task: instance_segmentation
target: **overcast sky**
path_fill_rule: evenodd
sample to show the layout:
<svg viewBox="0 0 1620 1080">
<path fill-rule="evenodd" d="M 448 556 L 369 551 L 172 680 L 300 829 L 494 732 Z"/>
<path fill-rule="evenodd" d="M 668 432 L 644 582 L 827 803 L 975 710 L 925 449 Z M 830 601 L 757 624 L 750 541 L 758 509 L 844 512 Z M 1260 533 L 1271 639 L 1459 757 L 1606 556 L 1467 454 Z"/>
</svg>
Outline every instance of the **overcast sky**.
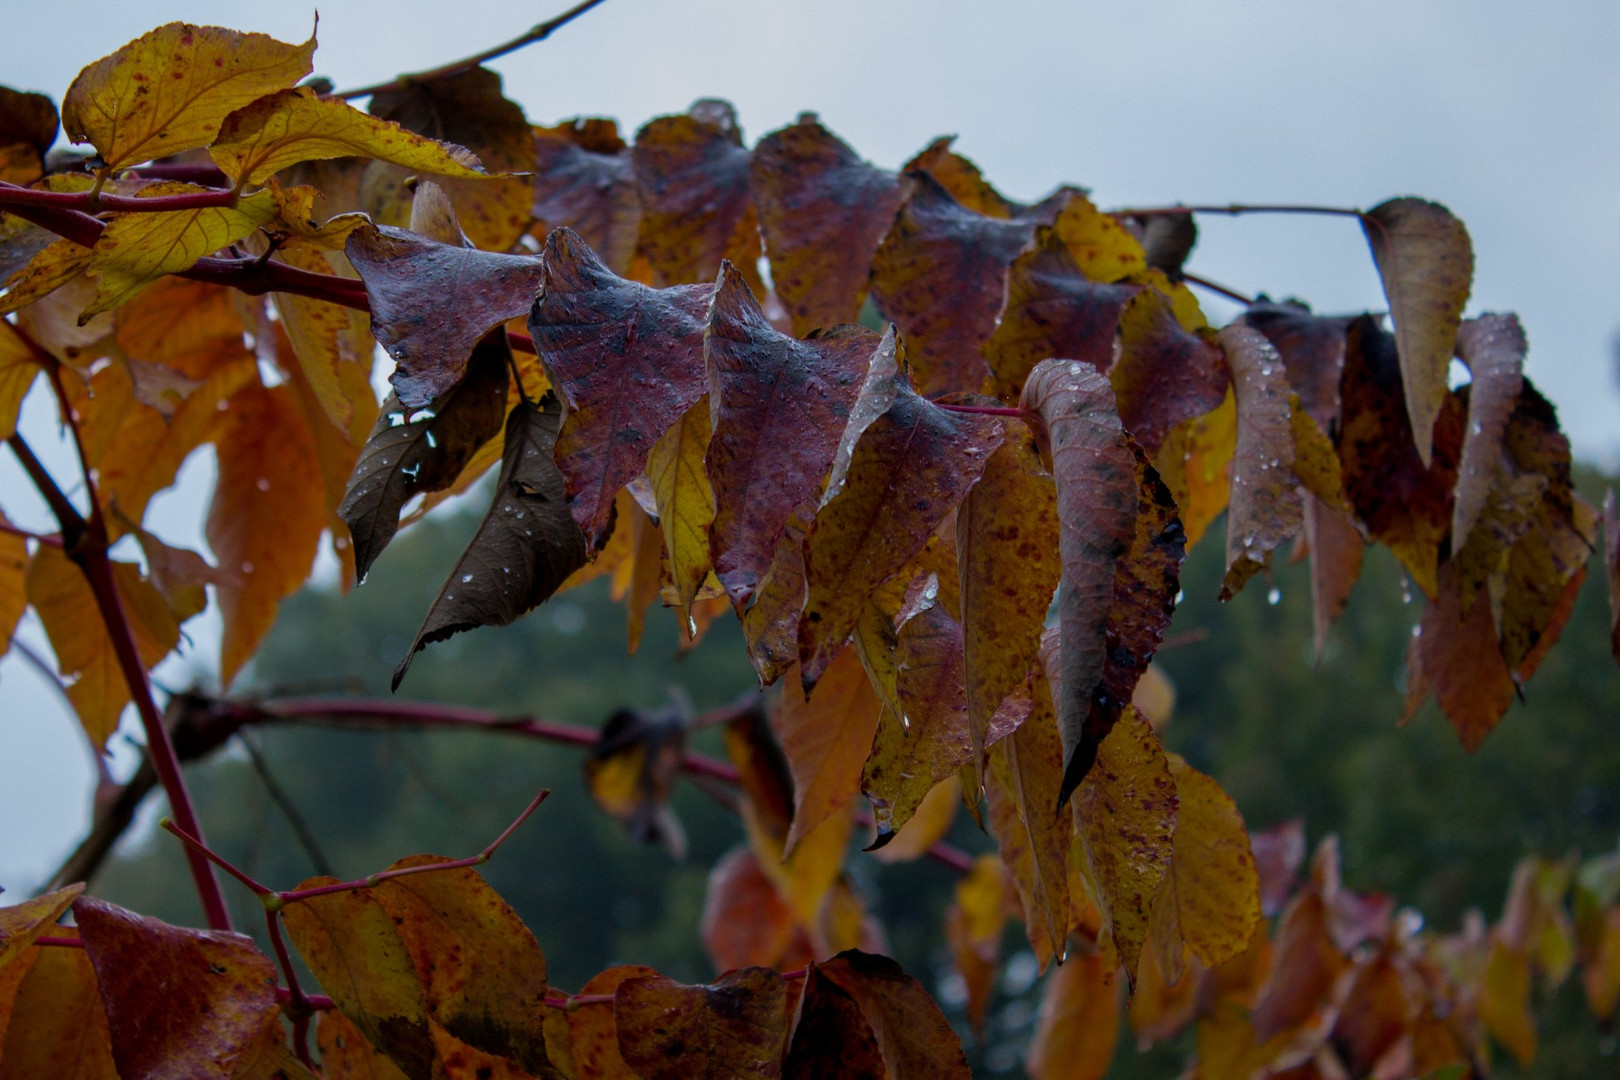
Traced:
<svg viewBox="0 0 1620 1080">
<path fill-rule="evenodd" d="M 957 133 L 958 144 L 1006 194 L 1029 200 L 1066 181 L 1089 187 L 1104 209 L 1172 203 L 1289 202 L 1368 207 L 1396 194 L 1443 201 L 1469 225 L 1478 261 L 1470 312 L 1517 310 L 1531 338 L 1530 374 L 1555 403 L 1581 457 L 1614 466 L 1620 459 L 1620 401 L 1611 357 L 1620 311 L 1620 10 L 1615 0 L 1572 0 L 1542 7 L 1492 0 L 1093 3 L 931 0 L 611 0 L 550 40 L 497 62 L 509 95 L 539 124 L 583 114 L 614 116 L 628 129 L 708 95 L 734 101 L 750 143 L 808 108 L 872 162 L 894 168 L 938 134 Z M 0 670 L 0 885 L 26 891 L 72 846 L 87 819 L 91 772 L 74 723 L 32 671 L 10 657 Z M 302 42 L 314 12 L 294 3 L 185 0 L 153 5 L 80 0 L 71 5 L 9 4 L 0 45 L 0 84 L 61 96 L 78 69 L 166 19 L 219 24 Z M 567 4 L 398 0 L 321 5 L 316 71 L 347 87 L 441 64 L 514 36 Z M 1385 305 L 1359 227 L 1348 219 L 1207 218 L 1189 269 L 1245 292 L 1300 296 L 1321 311 L 1380 309 Z M 181 491 L 156 505 L 162 536 L 196 544 L 210 463 L 195 460 Z M 0 463 L 0 504 L 14 519 L 49 528 L 9 458 Z M 48 438 L 51 418 L 36 400 L 27 411 L 31 438 Z M 191 624 L 200 654 L 215 652 L 212 629 Z M 1233 309 L 1211 301 L 1211 317 L 1224 323 Z"/>
</svg>

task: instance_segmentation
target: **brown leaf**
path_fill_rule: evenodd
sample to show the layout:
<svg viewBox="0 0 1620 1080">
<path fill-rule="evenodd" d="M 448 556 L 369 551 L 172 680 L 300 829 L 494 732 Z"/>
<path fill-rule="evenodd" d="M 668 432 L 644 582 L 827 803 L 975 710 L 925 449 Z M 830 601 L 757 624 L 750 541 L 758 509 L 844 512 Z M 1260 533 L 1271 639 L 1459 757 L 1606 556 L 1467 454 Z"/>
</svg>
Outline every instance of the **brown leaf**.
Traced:
<svg viewBox="0 0 1620 1080">
<path fill-rule="evenodd" d="M 1485 507 L 1509 419 L 1519 398 L 1523 382 L 1522 367 L 1528 343 L 1516 316 L 1487 315 L 1463 322 L 1457 336 L 1457 355 L 1468 365 L 1473 377 L 1468 398 L 1468 425 L 1462 446 L 1453 514 L 1451 546 L 1454 552 L 1463 551 L 1470 533 Z"/>
<path fill-rule="evenodd" d="M 979 478 L 987 460 L 1004 438 L 1003 425 L 994 417 L 948 412 L 901 386 L 887 412 L 872 422 L 856 443 L 844 482 L 817 512 L 804 549 L 808 599 L 799 626 L 799 648 L 805 687 L 812 687 L 854 629 L 869 596 L 898 573 L 919 551 Z"/>
<path fill-rule="evenodd" d="M 1034 247 L 1016 257 L 1007 272 L 1006 301 L 993 334 L 982 348 L 993 379 L 993 393 L 1005 400 L 1016 400 L 1030 372 L 1042 360 L 1056 356 L 1084 361 L 1105 372 L 1113 365 L 1115 339 L 1123 310 L 1143 286 L 1129 283 L 1105 284 L 1086 276 L 1057 228 L 1037 229 Z"/>
<path fill-rule="evenodd" d="M 640 201 L 629 149 L 623 141 L 613 120 L 580 118 L 554 126 L 535 128 L 536 153 L 533 214 L 545 232 L 564 225 L 578 233 L 616 275 L 627 276 L 634 256 L 641 217 Z"/>
<path fill-rule="evenodd" d="M 1254 574 L 1268 567 L 1272 552 L 1293 537 L 1302 525 L 1302 504 L 1294 473 L 1294 441 L 1286 376 L 1276 350 L 1257 330 L 1236 323 L 1222 330 L 1219 338 L 1232 372 L 1237 412 L 1237 438 L 1232 469 L 1232 493 L 1227 525 L 1227 567 L 1220 598 L 1230 600 Z"/>
<path fill-rule="evenodd" d="M 1312 888 L 1298 896 L 1281 917 L 1275 934 L 1274 957 L 1271 970 L 1260 990 L 1252 1013 L 1258 1038 L 1266 1039 L 1304 1025 L 1319 1010 L 1328 1006 L 1328 997 L 1338 976 L 1349 965 L 1328 933 L 1326 905 L 1320 893 Z"/>
<path fill-rule="evenodd" d="M 772 283 L 792 319 L 793 334 L 803 337 L 816 328 L 855 322 L 866 294 L 872 261 L 905 197 L 905 186 L 897 175 L 865 163 L 849 146 L 822 126 L 815 114 L 805 112 L 798 121 L 763 138 L 754 149 L 749 179 L 771 268 Z"/>
<path fill-rule="evenodd" d="M 1328 630 L 1345 608 L 1361 571 L 1365 542 L 1348 514 L 1323 503 L 1312 494 L 1304 496 L 1304 533 L 1310 552 L 1311 587 L 1315 652 L 1318 662 L 1324 656 Z"/>
<path fill-rule="evenodd" d="M 797 1021 L 793 1032 L 792 1043 L 782 1068 L 783 1080 L 822 1080 L 835 1076 L 845 1080 L 884 1080 L 899 1075 L 888 1070 L 876 1035 L 858 1000 L 812 966 L 805 977 Z"/>
<path fill-rule="evenodd" d="M 970 1074 L 958 1040 L 942 1013 L 920 984 L 888 958 L 851 950 L 813 968 L 814 974 L 836 985 L 854 1001 L 874 1035 L 889 1077 L 967 1078 Z"/>
<path fill-rule="evenodd" d="M 1119 320 L 1121 351 L 1109 374 L 1122 423 L 1152 457 L 1157 454 L 1167 435 L 1176 425 L 1219 407 L 1233 378 L 1220 349 L 1202 335 L 1201 316 L 1191 328 L 1182 322 L 1191 299 L 1184 285 L 1172 286 L 1148 276 L 1148 286 L 1138 290 L 1125 306 Z"/>
<path fill-rule="evenodd" d="M 713 281 L 724 259 L 732 260 L 758 286 L 758 277 L 748 274 L 760 255 L 757 218 L 749 192 L 750 155 L 743 143 L 731 104 L 707 98 L 696 102 L 686 114 L 656 118 L 638 130 L 631 154 L 642 211 L 639 246 L 652 268 L 654 283 L 663 286 Z"/>
<path fill-rule="evenodd" d="M 583 535 L 568 512 L 562 480 L 552 457 L 562 412 L 554 396 L 549 396 L 538 405 L 522 401 L 507 419 L 502 468 L 491 507 L 432 604 L 411 647 L 395 671 L 392 685 L 397 689 L 417 650 L 461 631 L 487 625 L 506 626 L 550 597 L 569 575 L 585 563 L 587 554 Z"/>
<path fill-rule="evenodd" d="M 1098 1080 L 1106 1074 L 1113 1059 L 1119 1029 L 1120 1007 L 1114 969 L 1106 968 L 1103 959 L 1094 953 L 1075 956 L 1051 974 L 1043 992 L 1036 1028 L 1027 1054 L 1026 1067 L 1033 1080 Z"/>
<path fill-rule="evenodd" d="M 754 604 L 743 616 L 743 630 L 749 656 L 762 687 L 772 685 L 798 661 L 798 627 L 806 596 L 803 550 L 811 507 L 802 507 L 785 525 L 777 541 L 770 566 L 759 587 Z"/>
<path fill-rule="evenodd" d="M 85 948 L 95 970 L 108 1021 L 113 1055 L 120 1076 L 129 1080 L 182 1074 L 229 1077 L 237 1060 L 258 1038 L 270 1018 L 277 1015 L 275 966 L 244 934 L 177 928 L 89 897 L 79 897 L 72 906 Z"/>
<path fill-rule="evenodd" d="M 780 894 L 772 879 L 763 872 L 754 853 L 746 845 L 733 848 L 717 863 L 709 875 L 700 931 L 704 946 L 716 970 L 722 972 L 745 967 L 786 967 L 795 959 L 790 953 L 799 926 L 795 910 Z"/>
<path fill-rule="evenodd" d="M 440 490 L 452 484 L 479 448 L 501 431 L 507 401 L 510 351 L 499 329 L 475 346 L 466 375 L 436 406 L 409 411 L 393 393 L 386 400 L 356 462 L 341 504 L 336 509 L 352 535 L 357 576 L 362 579 L 398 530 L 400 509 L 415 495 Z"/>
<path fill-rule="evenodd" d="M 786 981 L 773 970 L 756 967 L 731 972 L 712 985 L 686 986 L 662 976 L 643 976 L 623 981 L 614 992 L 613 1012 L 618 1031 L 620 1055 L 642 1080 L 683 1080 L 757 1077 L 766 1080 L 779 1076 L 788 1033 Z"/>
<path fill-rule="evenodd" d="M 32 949 L 33 958 L 15 991 L 0 1051 L 0 1076 L 8 1080 L 29 1080 L 48 1077 L 52 1080 L 119 1080 L 110 1042 L 106 1012 L 97 987 L 96 973 L 85 949 L 52 947 Z"/>
<path fill-rule="evenodd" d="M 357 229 L 348 239 L 345 252 L 364 282 L 372 314 L 372 333 L 398 365 L 390 380 L 403 406 L 417 410 L 444 396 L 465 377 L 473 348 L 490 330 L 512 318 L 527 314 L 545 277 L 541 260 L 528 256 L 507 255 L 437 242 L 400 229 L 384 225 Z"/>
<path fill-rule="evenodd" d="M 0 85 L 0 145 L 20 144 L 32 148 L 40 158 L 49 150 L 56 137 L 59 123 L 56 105 L 44 94 L 19 91 Z"/>
<path fill-rule="evenodd" d="M 1021 400 L 1023 409 L 1042 418 L 1036 436 L 1051 457 L 1056 483 L 1063 569 L 1058 597 L 1061 637 L 1059 670 L 1047 672 L 1053 680 L 1065 761 L 1060 808 L 1092 766 L 1098 742 L 1106 733 L 1086 732 L 1093 694 L 1105 671 L 1107 619 L 1113 600 L 1117 561 L 1131 545 L 1138 503 L 1135 460 L 1126 440 L 1109 382 L 1092 367 L 1076 361 L 1048 360 L 1038 365 L 1026 383 Z"/>
<path fill-rule="evenodd" d="M 910 172 L 911 193 L 873 259 L 870 292 L 879 312 L 904 333 L 918 389 L 925 395 L 978 390 L 986 372 L 980 346 L 991 337 L 1004 301 L 1006 275 L 1015 258 L 1033 241 L 1036 223 L 985 217 L 957 201 L 931 174 Z"/>
<path fill-rule="evenodd" d="M 703 338 L 711 401 L 717 402 L 706 468 L 717 502 L 710 546 L 717 575 L 739 611 L 756 595 L 772 563 L 777 541 L 795 511 L 816 495 L 840 453 L 844 455 L 886 405 L 896 367 L 895 338 L 851 326 L 800 341 L 777 332 L 765 318 L 740 275 L 729 265 L 721 274 Z"/>
<path fill-rule="evenodd" d="M 1247 308 L 1242 317 L 1244 323 L 1264 334 L 1279 354 L 1287 371 L 1289 383 L 1300 397 L 1306 412 L 1325 430 L 1332 430 L 1339 415 L 1339 389 L 1345 354 L 1345 337 L 1352 317 L 1314 316 L 1304 304 L 1289 301 L 1281 303 L 1257 303 Z"/>
<path fill-rule="evenodd" d="M 550 379 L 566 405 L 567 415 L 556 451 L 572 510 L 593 551 L 604 541 L 615 492 L 643 472 L 654 443 L 704 394 L 703 325 L 714 288 L 699 284 L 660 290 L 615 277 L 573 232 L 563 227 L 549 235 L 542 259 L 542 286 L 527 323 Z"/>
<path fill-rule="evenodd" d="M 614 1008 L 594 1005 L 569 1011 L 567 1015 L 575 1063 L 580 1077 L 595 1080 L 637 1080 L 637 1076 L 621 1057 Z M 658 977 L 658 973 L 650 968 L 638 965 L 620 965 L 608 969 L 593 977 L 580 991 L 581 995 L 600 996 L 615 994 L 618 987 L 627 981 L 643 977 Z"/>
<path fill-rule="evenodd" d="M 1267 830 L 1251 833 L 1250 843 L 1258 874 L 1263 914 L 1268 918 L 1278 914 L 1293 891 L 1306 851 L 1303 819 L 1295 818 Z"/>
<path fill-rule="evenodd" d="M 677 709 L 653 712 L 620 709 L 604 724 L 597 744 L 583 765 L 590 796 L 605 813 L 622 823 L 633 839 L 643 842 L 659 841 L 677 861 L 685 856 L 685 833 L 668 805 L 685 756 L 687 719 Z"/>
<path fill-rule="evenodd" d="M 1407 653 L 1408 681 L 1404 718 L 1410 719 L 1432 691 L 1444 715 L 1454 726 L 1465 749 L 1472 753 L 1500 720 L 1514 699 L 1516 686 L 1500 651 L 1489 604 L 1465 598 L 1463 587 L 1448 562 L 1440 570 L 1438 596 L 1428 604 Z"/>
<path fill-rule="evenodd" d="M 1447 379 L 1462 312 L 1471 290 L 1474 258 L 1470 239 L 1464 224 L 1440 204 L 1409 197 L 1390 200 L 1361 215 L 1362 225 L 1377 264 L 1394 325 L 1406 408 L 1417 453 L 1426 468 L 1431 462 L 1434 429 L 1447 393 Z"/>
<path fill-rule="evenodd" d="M 84 884 L 72 884 L 61 889 L 12 905 L 0 908 L 0 969 L 18 962 L 37 936 L 48 931 L 54 932 L 54 924 L 84 890 Z"/>
<path fill-rule="evenodd" d="M 790 688 L 782 700 L 780 726 L 783 751 L 793 776 L 794 804 L 793 821 L 784 846 L 790 855 L 800 840 L 833 814 L 850 804 L 861 790 L 861 773 L 876 733 L 881 708 L 854 648 L 846 648 L 835 657 L 817 687 L 817 692 L 807 699 Z"/>
</svg>

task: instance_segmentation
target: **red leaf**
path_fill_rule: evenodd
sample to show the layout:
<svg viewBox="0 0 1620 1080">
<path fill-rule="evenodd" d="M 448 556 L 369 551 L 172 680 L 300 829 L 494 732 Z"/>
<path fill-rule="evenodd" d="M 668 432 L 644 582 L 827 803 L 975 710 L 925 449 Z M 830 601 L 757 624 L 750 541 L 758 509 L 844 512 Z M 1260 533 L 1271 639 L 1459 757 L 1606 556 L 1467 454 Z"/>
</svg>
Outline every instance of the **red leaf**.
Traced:
<svg viewBox="0 0 1620 1080">
<path fill-rule="evenodd" d="M 615 274 L 628 275 L 635 250 L 641 215 L 640 202 L 630 154 L 613 121 L 580 118 L 550 128 L 536 128 L 536 153 L 533 214 L 546 231 L 564 225 L 577 232 Z"/>
<path fill-rule="evenodd" d="M 640 247 L 652 268 L 655 284 L 664 286 L 712 281 L 725 258 L 746 269 L 756 265 L 759 254 L 757 220 L 749 194 L 750 153 L 744 148 L 731 104 L 708 98 L 695 103 L 687 114 L 656 118 L 638 130 L 631 154 L 642 208 Z"/>
<path fill-rule="evenodd" d="M 1156 455 L 1167 434 L 1178 424 L 1216 409 L 1222 402 L 1231 378 L 1220 350 L 1198 333 L 1187 329 L 1179 320 L 1174 298 L 1154 284 L 1137 292 L 1126 305 L 1120 317 L 1121 354 L 1109 373 L 1123 426 L 1140 442 L 1150 457 Z M 1185 285 L 1177 287 L 1185 294 Z"/>
<path fill-rule="evenodd" d="M 1231 599 L 1253 575 L 1269 565 L 1272 552 L 1294 536 L 1302 525 L 1302 503 L 1294 472 L 1294 444 L 1286 376 L 1276 350 L 1257 330 L 1236 323 L 1222 330 L 1220 340 L 1232 373 L 1237 411 L 1237 440 L 1232 467 L 1232 492 L 1227 524 L 1227 567 L 1220 599 Z"/>
</svg>

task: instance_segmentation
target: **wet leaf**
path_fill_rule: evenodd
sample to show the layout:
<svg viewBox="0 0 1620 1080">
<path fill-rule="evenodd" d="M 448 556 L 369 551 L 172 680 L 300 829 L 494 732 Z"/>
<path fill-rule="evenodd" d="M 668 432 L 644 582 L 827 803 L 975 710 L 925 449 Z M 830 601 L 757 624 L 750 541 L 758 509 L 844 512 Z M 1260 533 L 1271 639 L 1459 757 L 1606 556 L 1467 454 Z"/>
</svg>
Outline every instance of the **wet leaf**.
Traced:
<svg viewBox="0 0 1620 1080">
<path fill-rule="evenodd" d="M 707 399 L 704 395 L 665 432 L 653 446 L 648 458 L 647 475 L 654 491 L 669 569 L 682 615 L 689 614 L 694 599 L 710 573 L 709 528 L 715 513 L 715 496 L 703 463 L 712 432 Z"/>
<path fill-rule="evenodd" d="M 660 290 L 615 277 L 574 233 L 564 228 L 550 234 L 542 260 L 542 287 L 527 321 L 540 357 L 568 412 L 555 454 L 565 476 L 568 502 L 593 551 L 603 543 L 615 493 L 644 471 L 654 444 L 704 394 L 703 325 L 713 288 L 696 285 Z"/>
<path fill-rule="evenodd" d="M 109 171 L 211 143 L 227 115 L 266 94 L 289 87 L 309 73 L 316 42 L 314 36 L 301 45 L 286 44 L 264 35 L 174 22 L 155 29 L 81 71 L 63 98 L 62 127 L 73 143 L 91 142 Z"/>
<path fill-rule="evenodd" d="M 1155 460 L 1155 467 L 1178 505 L 1187 538 L 1186 548 L 1190 550 L 1228 506 L 1230 495 L 1230 471 L 1236 444 L 1236 414 L 1235 397 L 1230 388 L 1220 406 L 1212 412 L 1185 422 L 1172 429 Z"/>
<path fill-rule="evenodd" d="M 1102 678 L 1106 659 L 1106 625 L 1113 598 L 1117 562 L 1132 542 L 1138 501 L 1135 466 L 1107 380 L 1090 366 L 1074 361 L 1050 360 L 1038 365 L 1023 389 L 1022 407 L 1042 418 L 1037 438 L 1053 459 L 1063 567 L 1058 597 L 1061 638 L 1059 671 L 1052 672 L 1065 765 L 1060 807 L 1091 768 L 1101 733 L 1086 733 L 1093 693 Z"/>
<path fill-rule="evenodd" d="M 754 603 L 743 616 L 743 630 L 749 656 L 763 688 L 775 682 L 798 661 L 798 627 L 806 596 L 803 554 L 804 539 L 811 507 L 804 507 L 787 522 L 777 542 L 770 566 L 761 583 Z"/>
<path fill-rule="evenodd" d="M 595 1005 L 570 1011 L 567 1016 L 578 1076 L 608 1080 L 637 1080 L 637 1076 L 625 1062 L 620 1053 L 614 1008 Z M 651 968 L 638 965 L 620 965 L 608 969 L 595 976 L 581 988 L 580 995 L 600 996 L 615 995 L 619 986 L 628 981 L 644 977 L 659 978 L 658 973 Z"/>
<path fill-rule="evenodd" d="M 1245 310 L 1242 321 L 1266 336 L 1281 357 L 1291 386 L 1300 397 L 1306 412 L 1325 430 L 1332 430 L 1339 415 L 1339 388 L 1344 361 L 1346 332 L 1353 319 L 1345 316 L 1315 316 L 1305 305 L 1290 301 L 1282 303 L 1256 303 Z"/>
<path fill-rule="evenodd" d="M 120 1076 L 130 1079 L 176 1075 L 230 1077 L 237 1060 L 255 1043 L 270 1018 L 278 1014 L 275 965 L 243 934 L 177 928 L 92 898 L 80 897 L 74 904 L 74 914 L 105 1003 L 113 1056 Z"/>
<path fill-rule="evenodd" d="M 10 314 L 30 306 L 78 277 L 91 260 L 91 249 L 62 238 L 40 249 L 7 277 L 3 284 L 4 295 L 0 297 L 0 315 Z"/>
<path fill-rule="evenodd" d="M 772 283 L 791 317 L 794 336 L 804 337 L 817 328 L 855 322 L 866 294 L 872 260 L 907 194 L 899 176 L 868 164 L 820 123 L 815 114 L 805 113 L 794 124 L 765 136 L 754 149 L 749 180 L 770 264 Z"/>
<path fill-rule="evenodd" d="M 1237 410 L 1237 438 L 1232 467 L 1232 493 L 1227 525 L 1227 568 L 1221 591 L 1223 601 L 1233 597 L 1254 574 L 1268 567 L 1272 552 L 1297 534 L 1302 522 L 1302 503 L 1294 476 L 1295 452 L 1286 376 L 1277 352 L 1257 330 L 1236 323 L 1220 332 L 1220 341 L 1231 369 Z"/>
<path fill-rule="evenodd" d="M 831 1076 L 856 1080 L 887 1080 L 892 1076 L 907 1075 L 893 1072 L 886 1067 L 879 1041 L 858 1000 L 820 972 L 818 966 L 812 966 L 804 979 L 801 1001 L 790 1048 L 782 1068 L 783 1080 L 823 1080 Z"/>
<path fill-rule="evenodd" d="M 1524 357 L 1528 347 L 1525 336 L 1516 316 L 1486 315 L 1462 323 L 1457 340 L 1457 354 L 1468 365 L 1473 377 L 1468 398 L 1468 426 L 1463 442 L 1453 514 L 1451 546 L 1453 551 L 1463 551 L 1469 534 L 1485 508 L 1509 418 L 1520 395 Z"/>
<path fill-rule="evenodd" d="M 470 868 L 455 868 L 388 879 L 376 887 L 375 896 L 393 919 L 401 939 L 415 965 L 429 1015 L 451 1035 L 474 1048 L 515 1062 L 536 1076 L 556 1075 L 547 1057 L 542 1022 L 547 985 L 545 959 L 531 931 L 484 879 Z M 395 862 L 389 870 L 431 865 L 445 860 L 436 856 L 418 855 Z"/>
<path fill-rule="evenodd" d="M 1181 423 L 1210 412 L 1220 405 L 1233 378 L 1220 349 L 1197 330 L 1182 324 L 1182 310 L 1190 300 L 1185 285 L 1173 286 L 1148 276 L 1148 286 L 1138 290 L 1125 306 L 1119 320 L 1121 353 L 1109 373 L 1122 423 L 1151 456 L 1156 455 L 1169 432 Z"/>
<path fill-rule="evenodd" d="M 61 889 L 12 905 L 0 908 L 0 969 L 18 962 L 37 936 L 43 933 L 54 932 L 54 924 L 84 890 L 84 884 L 73 884 Z"/>
<path fill-rule="evenodd" d="M 1431 463 L 1434 427 L 1447 394 L 1447 378 L 1462 312 L 1471 290 L 1474 260 L 1471 242 L 1464 224 L 1440 204 L 1413 198 L 1398 198 L 1385 202 L 1360 216 L 1391 308 L 1407 411 L 1416 449 L 1425 468 Z"/>
<path fill-rule="evenodd" d="M 750 273 L 760 255 L 757 218 L 749 192 L 750 153 L 744 148 L 733 107 L 727 103 L 707 98 L 694 104 L 687 114 L 656 118 L 639 129 L 631 153 L 641 206 L 640 251 L 648 259 L 656 286 L 712 282 L 726 258 L 739 266 L 757 288 L 759 279 Z"/>
<path fill-rule="evenodd" d="M 1129 978 L 1134 982 L 1142 948 L 1148 937 L 1154 903 L 1172 863 L 1179 805 L 1176 781 L 1164 751 L 1148 723 L 1132 708 L 1127 708 L 1099 748 L 1095 766 L 1076 792 L 1074 808 L 1083 863 L 1095 893 L 1095 899 Z"/>
<path fill-rule="evenodd" d="M 92 965 L 85 949 L 52 947 L 33 950 L 34 956 L 14 994 L 0 1052 L 0 1078 L 7 1080 L 31 1080 L 48 1077 L 52 1080 L 118 1080 L 108 1032 L 108 1022 Z"/>
<path fill-rule="evenodd" d="M 823 504 L 815 519 L 804 549 L 808 596 L 799 628 L 799 647 L 806 687 L 812 686 L 854 629 L 869 595 L 897 574 L 919 551 L 979 478 L 987 460 L 1004 438 L 1003 425 L 994 417 L 948 412 L 905 388 L 898 389 L 892 406 L 869 426 L 856 444 L 843 487 Z"/>
<path fill-rule="evenodd" d="M 1027 1054 L 1026 1067 L 1033 1080 L 1101 1080 L 1112 1062 L 1119 1029 L 1120 1009 L 1115 973 L 1098 955 L 1084 954 L 1075 956 L 1051 974 L 1043 993 L 1034 1035 Z"/>
<path fill-rule="evenodd" d="M 686 718 L 676 709 L 654 712 L 620 709 L 605 723 L 597 744 L 583 766 L 590 795 L 602 810 L 623 825 L 631 837 L 642 842 L 659 841 L 677 861 L 685 856 L 686 844 L 684 830 L 668 805 L 686 753 Z"/>
<path fill-rule="evenodd" d="M 442 489 L 453 483 L 478 449 L 500 432 L 507 402 L 510 351 L 501 332 L 486 337 L 473 351 L 466 377 L 433 407 L 409 411 L 393 393 L 386 400 L 349 479 L 346 492 L 337 512 L 352 534 L 357 575 L 362 579 L 398 529 L 400 509 L 415 495 Z"/>
<path fill-rule="evenodd" d="M 620 1054 L 642 1080 L 688 1080 L 692 1078 L 774 1078 L 779 1076 L 788 1033 L 786 982 L 773 970 L 756 967 L 732 972 L 711 985 L 686 986 L 662 976 L 642 976 L 621 982 L 614 993 L 613 1011 L 618 1030 Z"/>
<path fill-rule="evenodd" d="M 330 423 L 354 444 L 362 443 L 370 420 L 374 419 L 375 399 L 370 380 L 374 346 L 367 321 L 357 312 L 337 305 L 286 294 L 275 294 L 276 309 L 295 360 Z M 323 254 L 310 248 L 284 248 L 280 253 L 284 262 L 314 273 L 332 273 L 332 267 Z"/>
<path fill-rule="evenodd" d="M 551 127 L 537 127 L 533 214 L 545 231 L 564 225 L 575 231 L 616 275 L 629 276 L 642 214 L 630 153 L 612 120 L 580 118 Z"/>
<path fill-rule="evenodd" d="M 879 248 L 872 264 L 871 295 L 880 313 L 903 332 L 918 390 L 925 395 L 978 390 L 986 372 L 979 347 L 991 337 L 1004 302 L 1006 272 L 1033 239 L 1036 223 L 986 217 L 958 202 L 932 175 L 910 172 L 911 194 Z"/>
<path fill-rule="evenodd" d="M 862 771 L 876 733 L 881 707 L 854 648 L 846 648 L 835 657 L 808 701 L 790 686 L 783 698 L 780 723 L 783 751 L 793 776 L 794 804 L 793 822 L 786 839 L 786 850 L 790 855 L 800 840 L 831 816 L 849 805 L 860 792 Z"/>
<path fill-rule="evenodd" d="M 412 409 L 424 408 L 456 386 L 465 376 L 473 348 L 494 326 L 527 314 L 544 277 L 541 261 L 532 257 L 500 254 L 436 242 L 388 225 L 357 229 L 349 238 L 345 250 L 365 284 L 372 314 L 372 333 L 398 365 L 390 380 L 404 407 Z"/>
<path fill-rule="evenodd" d="M 1052 478 L 1043 470 L 1034 437 L 1025 424 L 1009 425 L 1005 441 L 987 460 L 984 473 L 957 510 L 956 529 L 969 727 L 976 764 L 983 761 L 986 734 L 992 717 L 1008 695 L 1026 680 L 1038 654 L 1044 624 L 1061 572 L 1057 507 Z"/>
<path fill-rule="evenodd" d="M 789 953 L 799 927 L 794 907 L 782 898 L 771 878 L 763 872 L 751 848 L 741 845 L 727 853 L 710 871 L 700 930 L 705 949 L 717 972 L 747 967 L 787 967 L 793 960 Z"/>
</svg>

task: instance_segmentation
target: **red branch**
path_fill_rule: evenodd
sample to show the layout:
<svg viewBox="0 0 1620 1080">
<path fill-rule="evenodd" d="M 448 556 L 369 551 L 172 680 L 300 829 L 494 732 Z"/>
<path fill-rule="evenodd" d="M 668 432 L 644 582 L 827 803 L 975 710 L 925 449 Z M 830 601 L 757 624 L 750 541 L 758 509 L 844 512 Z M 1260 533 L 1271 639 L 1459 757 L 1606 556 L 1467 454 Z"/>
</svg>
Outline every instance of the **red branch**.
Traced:
<svg viewBox="0 0 1620 1080">
<path fill-rule="evenodd" d="M 104 212 L 162 212 L 234 206 L 239 198 L 238 192 L 230 189 L 218 188 L 160 196 L 140 197 L 92 191 L 80 192 L 59 192 L 27 188 L 0 181 L 0 205 L 12 207 L 44 207 L 93 213 Z"/>
</svg>

